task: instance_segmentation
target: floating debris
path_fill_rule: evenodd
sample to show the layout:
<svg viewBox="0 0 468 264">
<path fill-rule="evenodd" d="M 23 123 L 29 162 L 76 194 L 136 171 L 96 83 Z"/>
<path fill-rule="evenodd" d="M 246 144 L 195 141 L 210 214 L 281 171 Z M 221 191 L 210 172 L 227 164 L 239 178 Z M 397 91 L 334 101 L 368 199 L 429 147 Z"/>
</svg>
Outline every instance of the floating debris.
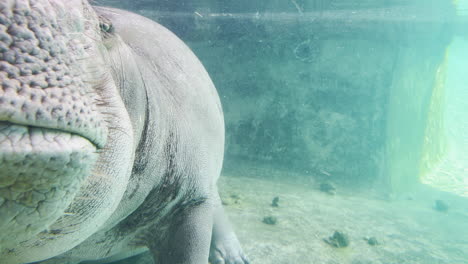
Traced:
<svg viewBox="0 0 468 264">
<path fill-rule="evenodd" d="M 227 206 L 228 205 L 237 204 L 241 204 L 242 197 L 240 195 L 236 194 L 231 194 L 230 196 L 226 198 L 222 198 L 222 204 Z"/>
<path fill-rule="evenodd" d="M 368 244 L 372 246 L 374 246 L 379 245 L 379 244 L 378 240 L 374 237 L 365 237 L 364 240 L 367 241 Z"/>
<path fill-rule="evenodd" d="M 334 247 L 339 248 L 347 247 L 349 244 L 349 239 L 347 235 L 342 232 L 338 231 L 335 231 L 331 237 L 322 240 L 328 244 Z"/>
<path fill-rule="evenodd" d="M 277 218 L 273 216 L 266 216 L 268 217 L 264 217 L 262 222 L 266 224 L 273 225 L 277 224 Z"/>
<path fill-rule="evenodd" d="M 273 198 L 271 206 L 274 207 L 279 207 L 279 197 L 277 196 Z"/>
<path fill-rule="evenodd" d="M 436 200 L 435 203 L 434 209 L 440 212 L 447 212 L 449 207 L 447 203 L 441 200 Z"/>
<path fill-rule="evenodd" d="M 321 183 L 319 187 L 319 190 L 322 192 L 324 192 L 331 195 L 335 195 L 336 193 L 336 188 L 330 183 Z"/>
</svg>

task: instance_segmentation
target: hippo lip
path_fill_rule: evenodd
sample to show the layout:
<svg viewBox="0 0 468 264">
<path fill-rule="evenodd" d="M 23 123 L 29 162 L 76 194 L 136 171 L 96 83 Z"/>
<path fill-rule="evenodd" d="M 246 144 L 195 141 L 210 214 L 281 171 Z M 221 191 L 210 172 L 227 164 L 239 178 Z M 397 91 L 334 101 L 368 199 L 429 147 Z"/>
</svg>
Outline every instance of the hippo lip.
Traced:
<svg viewBox="0 0 468 264">
<path fill-rule="evenodd" d="M 5 121 L 0 121 L 0 125 L 8 126 L 9 125 L 14 125 L 27 127 L 32 128 L 39 128 L 46 129 L 52 131 L 62 132 L 67 133 L 80 135 L 78 133 L 71 132 L 64 129 L 54 128 L 46 126 L 36 125 L 28 124 L 19 122 Z M 85 136 L 79 135 L 87 139 L 91 142 L 93 142 L 93 140 L 91 140 Z M 95 144 L 94 142 L 93 144 Z"/>
<path fill-rule="evenodd" d="M 0 245 L 7 245 L 28 239 L 41 231 L 59 218 L 73 200 L 85 180 L 91 175 L 98 156 L 95 145 L 86 138 L 76 134 L 60 130 L 0 121 Z"/>
<path fill-rule="evenodd" d="M 38 170 L 43 170 L 41 173 L 45 176 L 49 175 L 52 171 L 57 172 L 62 171 L 69 174 L 71 170 L 74 174 L 83 167 L 88 167 L 93 165 L 97 153 L 95 144 L 86 138 L 74 133 L 60 130 L 34 126 L 27 126 L 20 124 L 16 124 L 9 122 L 0 121 L 0 166 L 2 169 L 0 172 L 0 194 L 3 187 L 11 185 L 16 182 L 18 177 L 23 177 L 31 181 L 38 181 L 40 177 L 36 176 L 29 179 L 29 175 L 34 175 L 39 171 L 30 169 L 37 167 Z M 63 175 L 56 178 L 52 177 L 51 182 L 58 181 L 63 185 L 63 181 L 59 179 L 67 176 Z M 39 183 L 49 189 L 48 184 L 39 181 Z M 80 176 L 81 178 L 85 177 L 86 173 Z M 17 168 L 11 171 L 12 166 Z M 29 161 L 36 159 L 33 163 Z M 21 171 L 26 168 L 28 171 Z M 12 181 L 9 185 L 8 181 Z M 49 168 L 44 170 L 44 167 Z"/>
<path fill-rule="evenodd" d="M 10 141 L 9 145 L 11 146 L 10 150 L 16 149 L 15 152 L 19 151 L 24 152 L 21 146 L 16 146 L 17 143 L 23 141 L 22 137 L 28 136 L 31 144 L 34 144 L 33 137 L 35 135 L 40 131 L 41 134 L 45 137 L 37 142 L 44 148 L 39 150 L 41 152 L 45 151 L 48 152 L 53 151 L 46 147 L 47 144 L 53 142 L 56 138 L 57 135 L 76 138 L 76 139 L 80 138 L 82 142 L 88 146 L 93 148 L 95 153 L 98 148 L 98 146 L 91 140 L 89 138 L 77 133 L 72 132 L 68 130 L 62 129 L 52 128 L 45 126 L 40 126 L 18 123 L 7 121 L 0 121 L 0 154 L 5 154 L 9 152 L 8 148 L 5 147 L 5 141 Z M 61 143 L 65 143 L 68 139 L 60 139 Z M 68 146 L 67 147 L 75 148 L 78 146 Z M 1 134 L 6 132 L 6 133 L 3 137 Z M 18 139 L 18 135 L 20 136 Z M 1 159 L 0 162 L 1 165 Z"/>
<path fill-rule="evenodd" d="M 83 134 L 72 131 L 66 129 L 56 128 L 49 126 L 42 125 L 30 124 L 19 122 L 13 122 L 9 120 L 8 121 L 4 120 L 4 121 L 0 120 L 0 126 L 4 126 L 13 125 L 22 126 L 30 128 L 36 128 L 45 129 L 49 131 L 53 131 L 71 134 L 77 135 L 86 139 L 92 143 L 97 149 L 102 148 L 103 146 L 102 142 L 99 142 L 99 140 L 91 138 L 91 137 L 83 135 Z"/>
</svg>

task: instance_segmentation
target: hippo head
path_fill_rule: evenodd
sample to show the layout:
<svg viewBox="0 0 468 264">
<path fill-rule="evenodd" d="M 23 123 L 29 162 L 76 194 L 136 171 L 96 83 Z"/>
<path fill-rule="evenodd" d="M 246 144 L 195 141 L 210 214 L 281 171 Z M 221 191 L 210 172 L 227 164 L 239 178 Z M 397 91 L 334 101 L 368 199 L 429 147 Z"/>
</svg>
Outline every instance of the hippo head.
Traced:
<svg viewBox="0 0 468 264">
<path fill-rule="evenodd" d="M 26 247 L 39 244 L 48 239 L 56 239 L 67 233 L 78 233 L 59 243 L 73 246 L 87 237 L 106 221 L 115 209 L 123 194 L 130 174 L 133 155 L 133 133 L 128 114 L 113 79 L 107 58 L 107 50 L 102 40 L 106 30 L 110 30 L 109 26 L 104 24 L 86 0 L 1 0 L 0 5 L 0 228 L 0 253 L 21 243 Z M 67 249 L 52 245 L 48 254 L 52 255 L 62 252 Z"/>
</svg>

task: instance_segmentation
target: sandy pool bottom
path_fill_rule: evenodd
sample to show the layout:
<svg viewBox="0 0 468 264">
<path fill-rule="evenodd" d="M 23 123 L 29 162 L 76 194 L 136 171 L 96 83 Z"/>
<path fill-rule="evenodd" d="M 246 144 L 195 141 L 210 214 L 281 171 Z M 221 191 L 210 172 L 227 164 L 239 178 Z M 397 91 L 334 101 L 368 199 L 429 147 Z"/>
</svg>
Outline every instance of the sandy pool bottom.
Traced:
<svg viewBox="0 0 468 264">
<path fill-rule="evenodd" d="M 468 203 L 466 199 L 435 192 L 416 193 L 398 198 L 382 199 L 371 193 L 343 191 L 337 187 L 336 194 L 332 195 L 319 191 L 316 182 L 304 181 L 305 177 L 285 177 L 280 173 L 268 174 L 269 178 L 251 176 L 257 172 L 248 172 L 222 176 L 219 181 L 219 188 L 226 210 L 246 253 L 253 264 L 468 264 Z M 333 235 L 334 231 L 340 231 L 348 236 L 349 244 L 346 248 L 336 248 L 323 241 Z M 153 261 L 146 255 L 118 262 L 120 264 L 149 264 Z M 435 199 L 443 199 L 450 206 L 448 212 L 440 212 L 434 209 Z M 364 238 L 374 237 L 379 245 L 369 245 Z M 277 218 L 275 224 L 268 224 L 263 221 L 265 217 Z M 273 197 L 279 197 L 278 207 L 272 207 Z"/>
<path fill-rule="evenodd" d="M 230 176 L 220 178 L 220 188 L 226 209 L 246 252 L 253 263 L 264 264 L 308 263 L 329 264 L 440 264 L 468 264 L 468 204 L 458 201 L 450 203 L 455 205 L 446 212 L 440 212 L 433 209 L 433 203 L 441 194 L 407 197 L 399 199 L 374 199 L 362 194 L 341 194 L 339 189 L 332 195 L 319 191 L 313 183 L 274 181 L 258 178 Z M 346 248 L 336 248 L 323 241 L 337 230 L 347 234 L 350 242 Z M 270 216 L 275 217 L 278 221 L 273 225 L 264 223 L 263 219 Z M 366 237 L 375 237 L 379 244 L 373 246 L 368 244 Z M 279 197 L 278 207 L 271 206 L 273 198 Z"/>
</svg>

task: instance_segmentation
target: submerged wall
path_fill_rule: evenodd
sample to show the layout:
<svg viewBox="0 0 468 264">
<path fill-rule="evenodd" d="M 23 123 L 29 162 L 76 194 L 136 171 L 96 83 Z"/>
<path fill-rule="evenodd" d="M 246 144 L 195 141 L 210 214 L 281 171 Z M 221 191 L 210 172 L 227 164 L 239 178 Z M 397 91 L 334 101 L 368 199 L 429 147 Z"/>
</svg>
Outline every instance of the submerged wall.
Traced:
<svg viewBox="0 0 468 264">
<path fill-rule="evenodd" d="M 184 39 L 204 63 L 220 93 L 226 117 L 227 135 L 226 168 L 243 161 L 282 167 L 347 184 L 377 183 L 399 191 L 417 180 L 421 167 L 421 158 L 432 93 L 437 86 L 436 74 L 443 64 L 446 48 L 452 35 L 449 19 L 453 17 L 454 9 L 450 1 L 441 0 L 427 1 L 359 1 L 359 6 L 343 0 L 328 1 L 318 0 L 223 1 L 219 0 L 181 1 L 153 1 L 137 0 L 130 3 L 107 1 L 114 5 L 123 5 L 157 21 L 171 29 Z"/>
<path fill-rule="evenodd" d="M 417 183 L 424 169 L 429 170 L 431 166 L 443 152 L 443 144 L 440 130 L 443 123 L 443 118 L 440 114 L 443 107 L 442 100 L 445 81 L 446 64 L 443 62 L 447 43 L 437 49 L 430 45 L 435 42 L 428 42 L 426 46 L 416 42 L 412 49 L 405 49 L 403 55 L 398 61 L 398 66 L 394 76 L 394 81 L 390 88 L 389 101 L 387 115 L 385 159 L 386 163 L 384 177 L 392 190 L 407 190 Z"/>
</svg>

